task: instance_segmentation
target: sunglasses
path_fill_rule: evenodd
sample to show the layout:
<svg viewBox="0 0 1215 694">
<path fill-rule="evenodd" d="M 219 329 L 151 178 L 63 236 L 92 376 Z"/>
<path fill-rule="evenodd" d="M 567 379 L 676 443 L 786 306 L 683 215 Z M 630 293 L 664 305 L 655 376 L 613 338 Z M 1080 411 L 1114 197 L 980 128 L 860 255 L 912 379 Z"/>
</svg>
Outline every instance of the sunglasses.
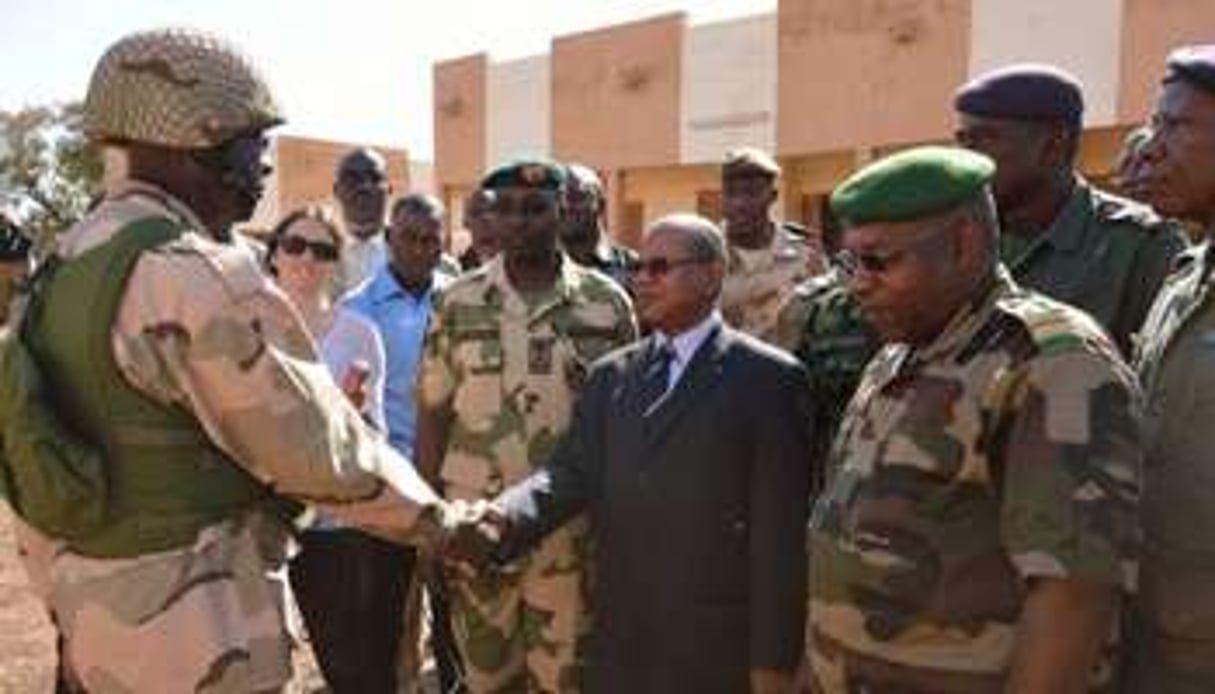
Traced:
<svg viewBox="0 0 1215 694">
<path fill-rule="evenodd" d="M 310 251 L 315 260 L 321 262 L 334 262 L 339 258 L 339 252 L 337 246 L 331 243 L 322 241 L 310 241 L 301 237 L 286 235 L 279 240 L 279 247 L 286 255 L 297 256 L 301 255 L 306 251 Z"/>
<path fill-rule="evenodd" d="M 690 258 L 674 259 L 663 257 L 657 257 L 646 260 L 638 260 L 628 266 L 628 272 L 630 276 L 646 275 L 656 278 L 664 277 L 674 269 L 683 266 L 705 264 L 712 261 L 704 258 Z"/>
<path fill-rule="evenodd" d="M 852 280 L 863 272 L 870 274 L 881 274 L 887 272 L 915 249 L 939 238 L 942 234 L 956 226 L 955 222 L 942 226 L 918 237 L 900 247 L 893 249 L 858 252 L 846 249 L 838 252 L 832 256 L 833 262 L 844 280 Z"/>
</svg>

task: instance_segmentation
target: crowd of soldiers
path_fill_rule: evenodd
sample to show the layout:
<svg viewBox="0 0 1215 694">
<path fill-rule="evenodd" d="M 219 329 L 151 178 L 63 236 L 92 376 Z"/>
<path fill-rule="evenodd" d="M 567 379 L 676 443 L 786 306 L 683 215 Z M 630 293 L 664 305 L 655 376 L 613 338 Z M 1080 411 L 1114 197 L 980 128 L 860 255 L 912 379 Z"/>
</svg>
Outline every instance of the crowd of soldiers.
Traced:
<svg viewBox="0 0 1215 694">
<path fill-rule="evenodd" d="M 321 363 L 314 333 L 233 227 L 251 216 L 267 174 L 267 133 L 284 119 L 265 79 L 239 50 L 218 36 L 174 29 L 138 32 L 113 43 L 95 68 L 83 110 L 86 135 L 124 155 L 103 199 L 33 266 L 28 243 L 11 227 L 0 238 L 2 480 L 32 588 L 45 603 L 59 635 L 61 692 L 280 692 L 292 679 L 283 572 L 298 534 L 317 517 L 417 551 L 430 601 L 436 659 L 448 618 L 456 647 L 443 686 L 466 692 L 874 692 L 1215 692 L 1215 616 L 1202 596 L 1215 587 L 1215 495 L 1203 412 L 1215 399 L 1215 314 L 1208 305 L 1215 179 L 1215 46 L 1181 47 L 1168 57 L 1152 119 L 1133 134 L 1118 165 L 1120 196 L 1096 187 L 1077 172 L 1085 102 L 1078 79 L 1050 65 L 1018 65 L 991 71 L 957 88 L 955 144 L 911 148 L 866 164 L 833 189 L 819 231 L 778 220 L 781 167 L 766 152 L 742 147 L 722 161 L 722 224 L 684 214 L 649 227 L 639 252 L 616 244 L 605 224 L 604 186 L 589 167 L 530 159 L 493 168 L 464 202 L 467 250 L 426 267 L 450 278 L 424 287 L 424 341 L 403 393 L 412 407 L 407 441 L 378 424 Z M 598 515 L 545 508 L 570 491 L 559 487 L 588 426 L 578 397 L 591 386 L 613 403 L 611 379 L 638 344 L 679 348 L 683 311 L 704 334 L 741 333 L 761 364 L 793 364 L 806 379 L 804 488 L 793 484 L 805 540 L 775 547 L 797 567 L 796 635 L 755 633 L 790 620 L 740 622 L 741 677 L 707 681 L 649 662 L 595 662 L 587 645 L 615 608 L 593 588 L 618 571 L 592 561 L 614 556 Z M 344 215 L 343 281 L 349 289 L 384 262 L 411 214 L 438 229 L 442 206 L 417 197 L 396 204 L 386 232 L 382 204 Z M 339 202 L 382 180 L 382 159 L 361 150 L 344 159 L 334 186 Z M 656 286 L 696 278 L 690 294 Z M 736 527 L 746 528 L 767 510 L 747 509 Z M 320 241 L 291 252 L 321 257 Z M 576 489 L 582 501 L 613 491 Z M 747 413 L 783 422 L 789 412 Z M 416 685 L 408 671 L 391 689 Z"/>
</svg>

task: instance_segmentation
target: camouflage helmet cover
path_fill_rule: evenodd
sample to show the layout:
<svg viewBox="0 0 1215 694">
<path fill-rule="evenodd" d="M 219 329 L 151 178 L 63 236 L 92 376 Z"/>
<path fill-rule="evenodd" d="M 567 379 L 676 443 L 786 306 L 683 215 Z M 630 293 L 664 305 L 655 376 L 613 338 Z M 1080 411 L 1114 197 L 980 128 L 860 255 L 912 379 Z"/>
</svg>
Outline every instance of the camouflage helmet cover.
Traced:
<svg viewBox="0 0 1215 694">
<path fill-rule="evenodd" d="M 138 142 L 185 149 L 199 149 L 222 145 L 235 137 L 283 123 L 281 112 L 265 80 L 247 56 L 226 40 L 203 32 L 176 28 L 137 32 L 120 39 L 109 48 L 98 63 L 91 78 L 84 108 L 84 133 L 96 140 L 114 142 Z"/>
</svg>

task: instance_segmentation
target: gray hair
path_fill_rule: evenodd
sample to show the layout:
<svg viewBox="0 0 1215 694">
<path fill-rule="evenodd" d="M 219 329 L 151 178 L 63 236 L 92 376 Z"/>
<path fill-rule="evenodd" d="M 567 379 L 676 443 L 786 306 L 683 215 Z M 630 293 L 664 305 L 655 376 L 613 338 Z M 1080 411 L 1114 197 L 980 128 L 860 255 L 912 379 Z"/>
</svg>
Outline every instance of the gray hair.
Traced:
<svg viewBox="0 0 1215 694">
<path fill-rule="evenodd" d="M 653 222 L 646 230 L 646 237 L 658 233 L 678 233 L 685 248 L 697 259 L 724 262 L 726 255 L 724 237 L 718 226 L 711 221 L 698 215 L 689 213 L 678 213 L 665 216 Z"/>
</svg>

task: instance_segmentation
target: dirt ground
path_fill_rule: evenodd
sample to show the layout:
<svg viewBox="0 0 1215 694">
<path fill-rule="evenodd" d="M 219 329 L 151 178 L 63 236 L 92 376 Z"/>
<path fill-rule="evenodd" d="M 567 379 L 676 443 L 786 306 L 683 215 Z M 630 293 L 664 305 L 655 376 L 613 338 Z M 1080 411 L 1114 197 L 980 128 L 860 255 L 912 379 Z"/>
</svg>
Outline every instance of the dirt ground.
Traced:
<svg viewBox="0 0 1215 694">
<path fill-rule="evenodd" d="M 41 606 L 28 590 L 24 572 L 17 557 L 7 510 L 0 510 L 0 692 L 18 694 L 49 692 L 53 690 L 54 638 L 52 628 Z"/>
<path fill-rule="evenodd" d="M 17 556 L 7 508 L 0 508 L 0 694 L 39 694 L 52 692 L 55 661 L 54 632 L 39 601 L 29 592 L 23 569 Z M 295 655 L 296 680 L 293 685 L 291 692 L 318 692 L 324 690 L 310 650 L 305 646 L 298 649 Z"/>
<path fill-rule="evenodd" d="M 23 569 L 17 556 L 7 508 L 0 504 L 0 694 L 40 694 L 52 692 L 55 660 L 54 632 L 41 605 L 28 589 Z M 292 694 L 325 692 L 311 650 L 305 642 L 294 653 L 295 678 L 289 690 Z M 412 691 L 437 692 L 432 666 L 426 667 L 420 688 Z"/>
</svg>

